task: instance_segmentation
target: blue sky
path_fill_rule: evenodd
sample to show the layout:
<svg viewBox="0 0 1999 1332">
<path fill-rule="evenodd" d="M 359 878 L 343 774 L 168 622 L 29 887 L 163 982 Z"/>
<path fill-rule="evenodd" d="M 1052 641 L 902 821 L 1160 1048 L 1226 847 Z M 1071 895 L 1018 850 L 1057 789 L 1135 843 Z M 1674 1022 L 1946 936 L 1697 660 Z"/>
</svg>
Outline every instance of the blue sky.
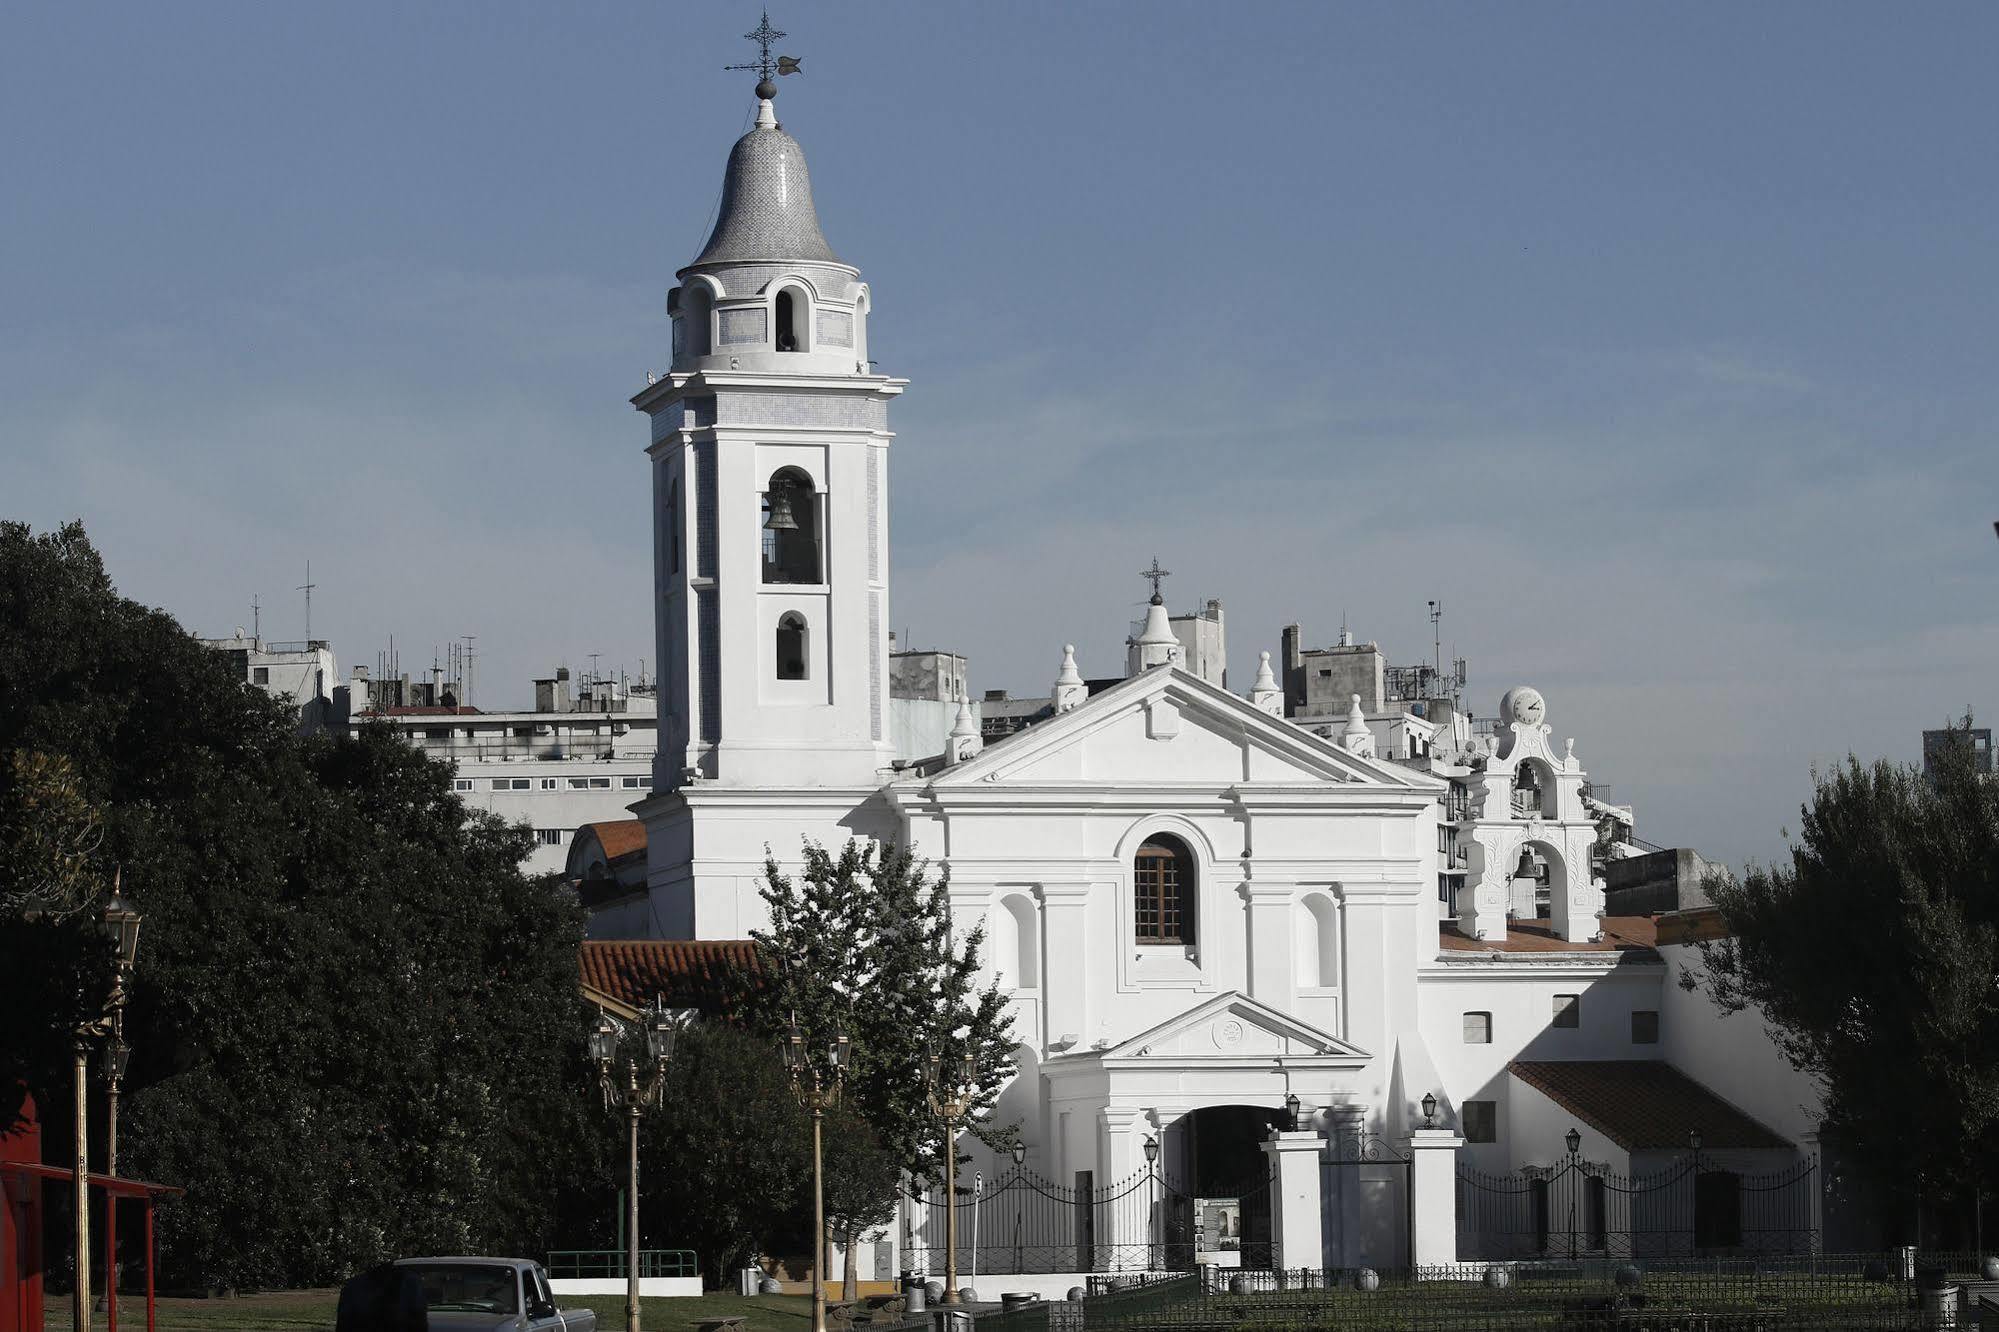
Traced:
<svg viewBox="0 0 1999 1332">
<path fill-rule="evenodd" d="M 1330 642 L 1342 617 L 1401 661 L 1429 655 L 1425 599 L 1444 600 L 1446 652 L 1469 657 L 1480 712 L 1518 681 L 1543 688 L 1554 728 L 1639 816 L 1640 834 L 1738 863 L 1779 853 L 1815 762 L 1917 753 L 1919 730 L 1967 706 L 1999 712 L 1999 402 L 1993 53 L 1999 10 L 1983 5 L 821 4 L 772 13 L 807 72 L 784 83 L 779 113 L 808 151 L 826 235 L 875 290 L 874 354 L 913 385 L 895 413 L 893 619 L 918 644 L 967 652 L 975 688 L 1043 691 L 1071 640 L 1087 674 L 1114 674 L 1155 553 L 1175 605 L 1224 598 L 1237 688 L 1289 619 Z M 211 634 L 245 623 L 257 593 L 268 637 L 298 637 L 305 560 L 318 581 L 313 630 L 366 664 L 394 633 L 409 666 L 455 635 L 479 635 L 482 704 L 516 703 L 555 662 L 637 665 L 652 655 L 643 423 L 625 401 L 667 359 L 664 293 L 705 236 L 729 145 L 748 124 L 751 4 L 341 6 L 14 6 L 0 22 L 0 514 L 46 525 L 81 516 L 124 590 Z"/>
</svg>

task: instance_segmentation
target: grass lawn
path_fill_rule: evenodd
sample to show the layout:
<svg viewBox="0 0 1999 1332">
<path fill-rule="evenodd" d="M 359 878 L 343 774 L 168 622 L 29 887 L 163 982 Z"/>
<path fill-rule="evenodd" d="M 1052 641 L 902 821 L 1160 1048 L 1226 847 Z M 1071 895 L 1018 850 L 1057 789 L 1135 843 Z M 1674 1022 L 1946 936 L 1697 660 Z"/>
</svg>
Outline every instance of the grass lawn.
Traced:
<svg viewBox="0 0 1999 1332">
<path fill-rule="evenodd" d="M 331 1332 L 338 1291 L 327 1289 L 248 1295 L 230 1299 L 161 1299 L 158 1303 L 158 1332 Z M 688 1324 L 697 1319 L 725 1314 L 745 1316 L 744 1332 L 800 1332 L 810 1325 L 810 1301 L 802 1296 L 745 1297 L 718 1294 L 692 1298 L 649 1298 L 642 1300 L 641 1317 L 647 1332 L 688 1332 Z M 595 1311 L 603 1332 L 623 1332 L 624 1298 L 619 1296 L 558 1297 L 562 1308 L 586 1307 Z M 145 1325 L 144 1297 L 121 1296 L 119 1311 L 120 1332 L 143 1332 Z M 51 1297 L 48 1301 L 43 1332 L 72 1332 L 67 1297 Z M 107 1322 L 101 1312 L 93 1321 L 93 1328 L 103 1332 Z"/>
</svg>

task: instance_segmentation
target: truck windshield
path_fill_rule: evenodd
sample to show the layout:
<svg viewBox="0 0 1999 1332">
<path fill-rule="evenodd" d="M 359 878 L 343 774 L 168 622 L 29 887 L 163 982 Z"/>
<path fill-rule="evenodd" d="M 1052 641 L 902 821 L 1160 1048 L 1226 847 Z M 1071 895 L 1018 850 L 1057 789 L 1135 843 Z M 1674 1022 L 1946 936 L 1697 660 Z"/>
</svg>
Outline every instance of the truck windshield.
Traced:
<svg viewBox="0 0 1999 1332">
<path fill-rule="evenodd" d="M 519 1313 L 518 1285 L 514 1269 L 507 1265 L 480 1263 L 426 1263 L 407 1266 L 421 1281 L 427 1308 L 434 1310 L 465 1310 L 501 1314 Z"/>
</svg>

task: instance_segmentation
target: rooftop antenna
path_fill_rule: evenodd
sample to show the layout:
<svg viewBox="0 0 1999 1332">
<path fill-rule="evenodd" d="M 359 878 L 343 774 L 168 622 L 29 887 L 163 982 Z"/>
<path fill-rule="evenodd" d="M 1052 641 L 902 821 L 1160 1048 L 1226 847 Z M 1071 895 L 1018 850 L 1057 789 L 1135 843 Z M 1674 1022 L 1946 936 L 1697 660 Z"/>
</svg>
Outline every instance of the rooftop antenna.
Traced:
<svg viewBox="0 0 1999 1332">
<path fill-rule="evenodd" d="M 1433 626 L 1433 668 L 1437 677 L 1441 682 L 1442 674 L 1441 667 L 1440 622 L 1443 611 L 1441 603 L 1436 600 L 1428 601 L 1429 617 Z"/>
<path fill-rule="evenodd" d="M 472 706 L 477 634 L 461 635 L 464 646 L 462 650 L 463 666 L 463 674 L 462 685 L 465 697 L 460 701 L 467 706 Z"/>
<path fill-rule="evenodd" d="M 590 679 L 593 682 L 602 679 L 599 665 L 601 656 L 601 652 L 591 652 L 588 656 L 592 663 L 592 668 Z"/>
<path fill-rule="evenodd" d="M 1152 588 L 1150 604 L 1163 605 L 1163 597 L 1161 591 L 1161 583 L 1164 578 L 1170 576 L 1170 571 L 1163 570 L 1154 556 L 1149 569 L 1141 572 L 1141 577 L 1150 580 Z"/>
<path fill-rule="evenodd" d="M 306 563 L 306 582 L 295 590 L 302 590 L 305 595 L 305 636 L 309 652 L 312 638 L 311 631 L 311 607 L 312 593 L 316 586 L 311 577 L 310 564 L 309 558 Z"/>
<path fill-rule="evenodd" d="M 254 592 L 252 597 L 253 627 L 253 640 L 260 641 L 261 636 L 260 625 L 260 606 L 259 597 Z"/>
</svg>

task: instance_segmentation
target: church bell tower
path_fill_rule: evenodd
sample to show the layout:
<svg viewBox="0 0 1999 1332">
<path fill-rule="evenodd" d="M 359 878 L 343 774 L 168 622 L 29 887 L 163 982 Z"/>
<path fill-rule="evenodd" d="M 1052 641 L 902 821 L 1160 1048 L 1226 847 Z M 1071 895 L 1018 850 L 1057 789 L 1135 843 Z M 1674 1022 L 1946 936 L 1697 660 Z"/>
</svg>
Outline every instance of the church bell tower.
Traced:
<svg viewBox="0 0 1999 1332">
<path fill-rule="evenodd" d="M 888 407 L 907 382 L 871 373 L 866 343 L 871 294 L 856 268 L 836 257 L 821 232 L 802 149 L 775 119 L 775 86 L 764 64 L 755 124 L 731 150 L 714 231 L 667 297 L 672 327 L 671 372 L 632 400 L 650 418 L 660 714 L 655 793 L 705 784 L 733 787 L 875 787 L 884 779 L 894 751 L 888 728 Z"/>
</svg>

